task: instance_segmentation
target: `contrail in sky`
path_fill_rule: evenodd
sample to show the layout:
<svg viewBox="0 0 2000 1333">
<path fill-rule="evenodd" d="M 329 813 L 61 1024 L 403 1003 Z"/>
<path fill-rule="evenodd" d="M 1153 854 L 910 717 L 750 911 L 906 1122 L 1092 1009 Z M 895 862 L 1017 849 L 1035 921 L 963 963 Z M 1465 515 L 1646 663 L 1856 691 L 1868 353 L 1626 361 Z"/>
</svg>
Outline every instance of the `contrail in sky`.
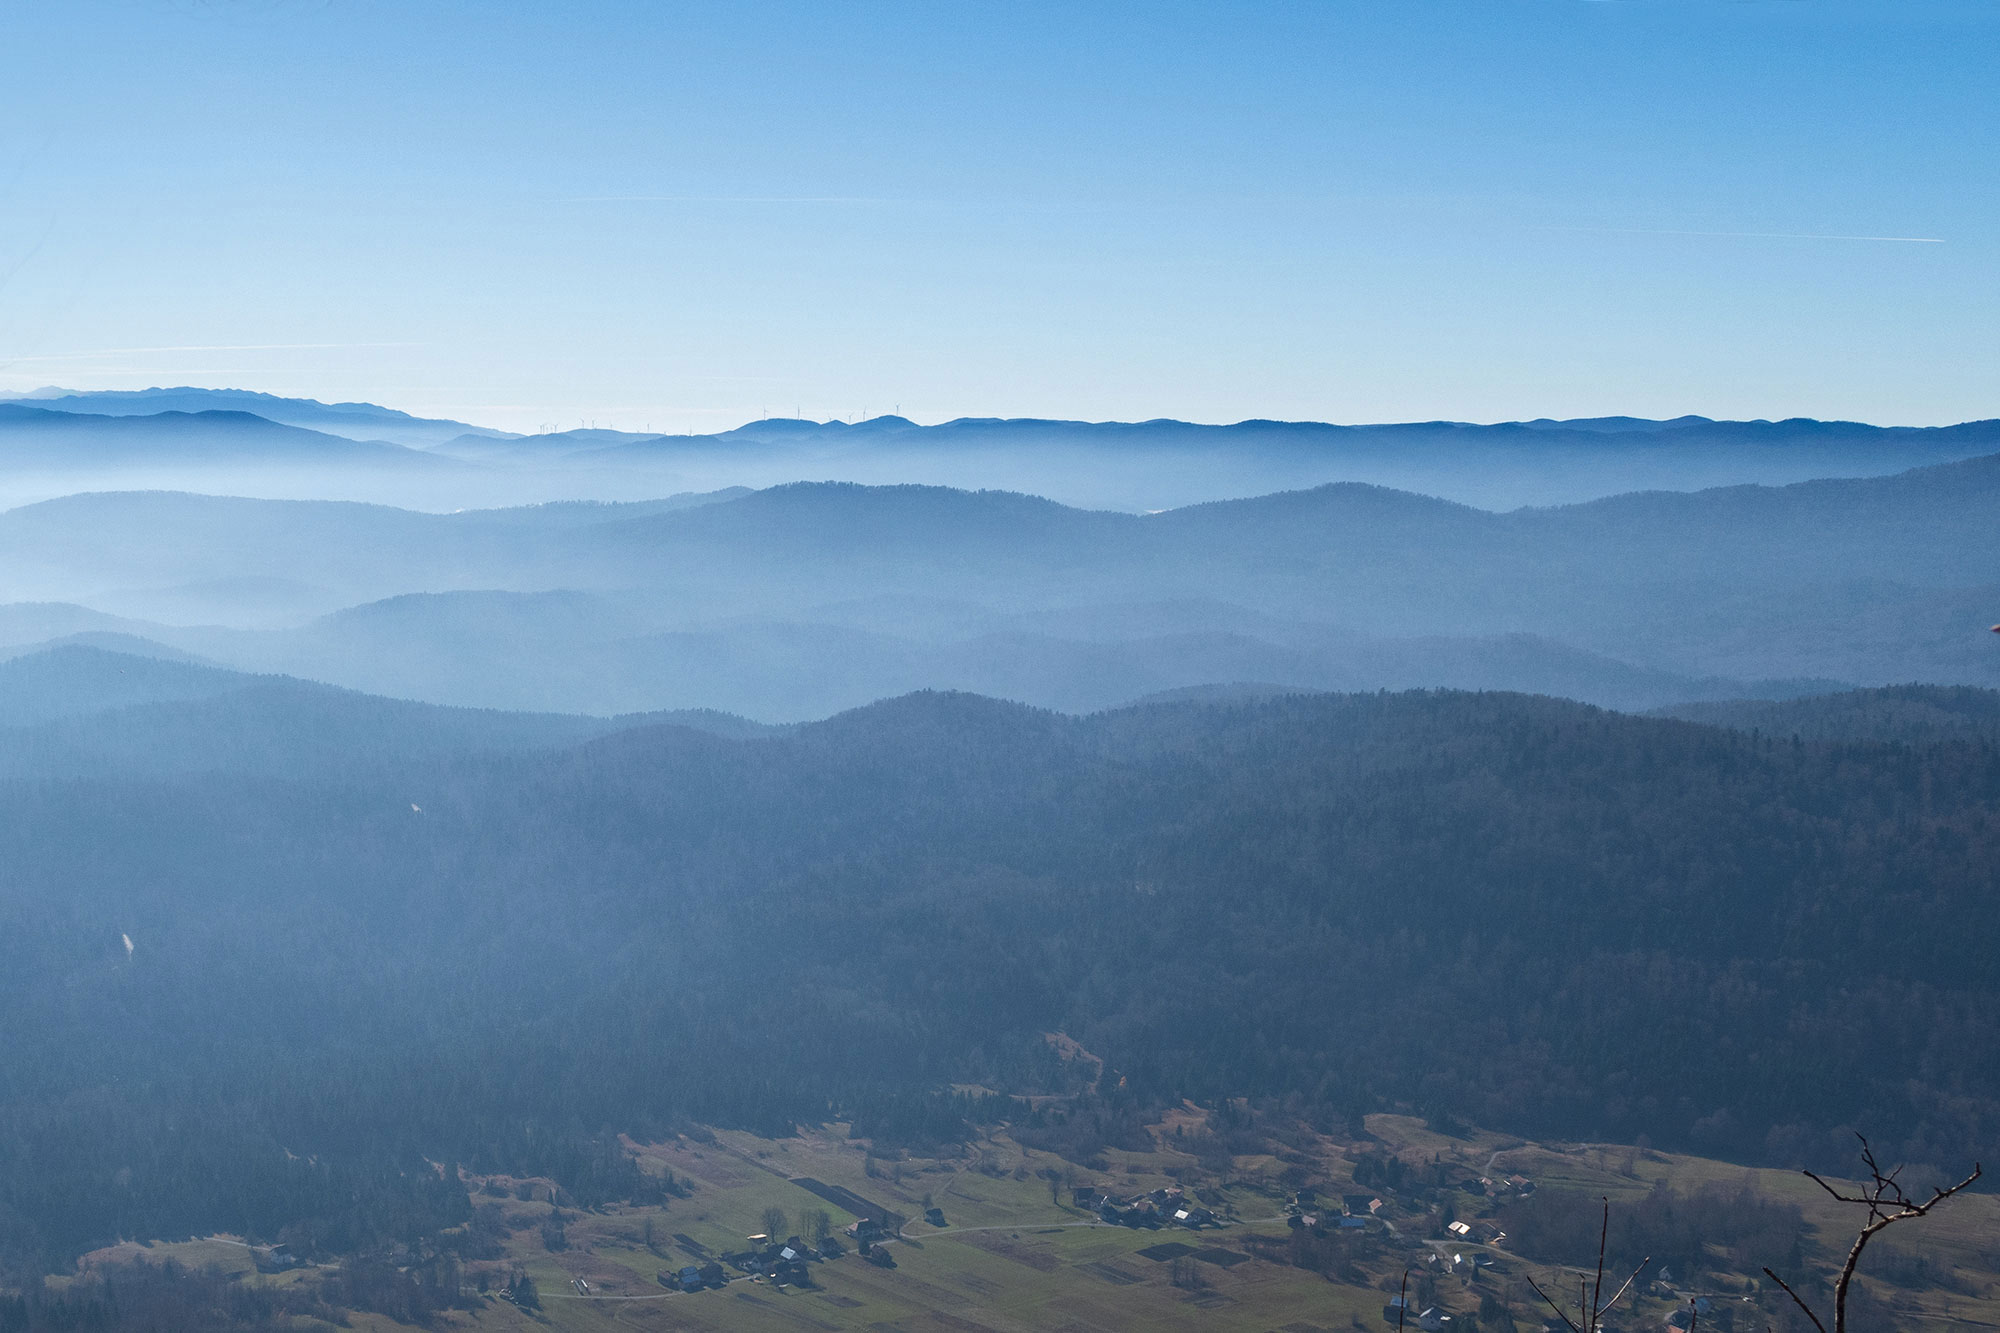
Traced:
<svg viewBox="0 0 2000 1333">
<path fill-rule="evenodd" d="M 1945 244 L 1945 238 L 1907 236 L 1733 231 L 1677 229 L 1597 227 L 1559 227 L 1552 230 L 1610 234 L 1656 235 L 1759 239 L 1785 239 L 1910 243 L 1917 244 Z"/>
<path fill-rule="evenodd" d="M 105 356 L 162 353 L 262 351 L 267 350 L 319 350 L 414 347 L 425 345 L 413 342 L 337 342 L 333 343 L 168 346 L 98 349 L 81 352 L 25 356 L 12 358 L 14 362 L 33 362 L 74 360 Z"/>
<path fill-rule="evenodd" d="M 664 195 L 610 195 L 561 198 L 554 202 L 563 203 L 666 202 L 706 204 L 832 204 L 875 205 L 908 202 L 913 201 L 866 197 L 701 196 Z"/>
</svg>

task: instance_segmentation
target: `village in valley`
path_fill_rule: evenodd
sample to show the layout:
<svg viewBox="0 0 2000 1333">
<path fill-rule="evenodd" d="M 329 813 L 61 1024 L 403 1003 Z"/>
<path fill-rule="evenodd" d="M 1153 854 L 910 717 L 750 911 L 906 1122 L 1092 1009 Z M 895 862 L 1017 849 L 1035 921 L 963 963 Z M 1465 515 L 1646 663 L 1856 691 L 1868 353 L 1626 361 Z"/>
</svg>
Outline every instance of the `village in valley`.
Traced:
<svg viewBox="0 0 2000 1333">
<path fill-rule="evenodd" d="M 1805 1209 L 1813 1235 L 1837 1236 L 1843 1219 L 1820 1212 L 1797 1176 L 1624 1147 L 1536 1144 L 1455 1127 L 1449 1135 L 1408 1116 L 1370 1115 L 1362 1135 L 1328 1135 L 1273 1115 L 1241 1115 L 1221 1134 L 1208 1111 L 1186 1105 L 1147 1129 L 1145 1142 L 1091 1145 L 1082 1162 L 1025 1145 L 1002 1126 L 931 1157 L 855 1139 L 838 1124 L 772 1140 L 734 1131 L 691 1130 L 668 1142 L 626 1145 L 644 1171 L 663 1185 L 659 1203 L 578 1207 L 555 1181 L 498 1177 L 471 1182 L 476 1209 L 454 1252 L 400 1252 L 388 1260 L 403 1275 L 449 1272 L 463 1298 L 428 1311 L 420 1323 L 435 1328 L 827 1330 L 1098 1333 L 1137 1327 L 1299 1333 L 1400 1329 L 1434 1333 L 1520 1333 L 1565 1327 L 1530 1285 L 1575 1294 L 1578 1267 L 1522 1252 L 1509 1217 L 1545 1221 L 1534 1200 L 1641 1200 L 1664 1190 L 1754 1189 Z M 1636 1275 L 1606 1322 L 1614 1330 L 1763 1330 L 1770 1289 L 1742 1266 L 1712 1254 L 1701 1273 L 1657 1264 Z M 246 1281 L 307 1281 L 325 1270 L 291 1248 L 220 1239 L 101 1252 L 92 1263 L 137 1257 L 237 1266 Z M 1911 1328 L 1931 1318 L 1991 1318 L 2000 1308 L 1982 1284 L 1903 1298 Z M 1958 1243 L 1967 1269 L 2000 1225 L 2000 1207 L 1984 1195 L 1968 1200 L 1969 1241 L 1937 1234 L 1947 1273 Z M 381 1313 L 354 1315 L 356 1328 L 410 1327 Z"/>
</svg>

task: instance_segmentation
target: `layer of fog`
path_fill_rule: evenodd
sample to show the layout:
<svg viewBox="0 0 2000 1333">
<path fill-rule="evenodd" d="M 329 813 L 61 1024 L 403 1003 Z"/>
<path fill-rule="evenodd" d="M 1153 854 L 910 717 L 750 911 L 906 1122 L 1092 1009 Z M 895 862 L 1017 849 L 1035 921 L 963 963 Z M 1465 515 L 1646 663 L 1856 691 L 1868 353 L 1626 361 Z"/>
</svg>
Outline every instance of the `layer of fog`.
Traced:
<svg viewBox="0 0 2000 1333">
<path fill-rule="evenodd" d="M 1736 484 L 1783 484 L 1826 476 L 1888 475 L 1914 463 L 1901 457 L 1732 459 L 1634 454 L 1624 456 L 1315 461 L 1305 459 L 1079 451 L 1053 461 L 1003 449 L 946 456 L 923 452 L 813 450 L 805 453 L 666 463 L 511 465 L 481 464 L 425 475 L 365 468 L 177 466 L 0 473 L 0 510 L 95 490 L 167 490 L 271 499 L 350 501 L 437 513 L 571 501 L 621 502 L 739 487 L 758 489 L 799 481 L 845 481 L 874 485 L 916 484 L 1025 492 L 1080 507 L 1138 514 L 1350 480 L 1428 495 L 1495 511 L 1578 502 L 1641 490 L 1689 491 Z"/>
<path fill-rule="evenodd" d="M 1390 491 L 1339 487 L 1143 516 L 1081 511 L 1026 497 L 902 487 L 801 486 L 617 505 L 567 504 L 443 515 L 373 506 L 130 493 L 73 497 L 0 515 L 0 645 L 12 653 L 69 641 L 288 674 L 412 700 L 600 715 L 708 706 L 772 722 L 808 718 L 913 689 L 956 688 L 1076 711 L 1177 688 L 1229 682 L 1340 690 L 1434 686 L 1542 691 L 1625 708 L 1906 681 L 2000 685 L 1990 639 L 2000 554 L 1985 537 L 2000 506 L 2000 462 L 1980 460 L 1879 480 L 1637 497 L 1501 515 Z"/>
<path fill-rule="evenodd" d="M 287 399 L 264 409 L 308 424 L 287 424 L 237 410 L 105 416 L 81 410 L 97 401 L 86 397 L 75 411 L 55 411 L 48 403 L 0 405 L 0 508 L 86 491 L 162 489 L 280 499 L 350 500 L 437 512 L 572 500 L 624 501 L 663 495 L 821 480 L 1013 490 L 1081 507 L 1137 513 L 1347 481 L 1385 486 L 1493 510 L 1571 503 L 1640 490 L 1686 491 L 1736 484 L 1775 485 L 1828 476 L 1871 477 L 2000 450 L 2000 423 L 1976 423 L 1934 430 L 1886 430 L 1852 422 L 1539 422 L 1485 426 L 1433 423 L 1362 427 L 1262 422 L 1210 427 L 1178 422 L 959 421 L 926 428 L 892 417 L 858 423 L 763 421 L 717 435 L 661 437 L 592 429 L 525 438 L 499 438 L 441 421 L 387 429 L 382 421 Z M 234 395 L 178 390 L 159 399 L 196 408 L 206 398 L 234 404 Z M 413 443 L 384 442 L 375 430 Z"/>
</svg>

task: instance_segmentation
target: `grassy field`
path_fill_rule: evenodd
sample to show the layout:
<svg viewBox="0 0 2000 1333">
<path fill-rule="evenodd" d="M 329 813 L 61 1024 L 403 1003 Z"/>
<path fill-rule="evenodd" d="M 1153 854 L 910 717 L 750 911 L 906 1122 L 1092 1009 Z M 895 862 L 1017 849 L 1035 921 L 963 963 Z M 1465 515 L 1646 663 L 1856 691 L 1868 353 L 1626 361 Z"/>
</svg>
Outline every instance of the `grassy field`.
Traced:
<svg viewBox="0 0 2000 1333">
<path fill-rule="evenodd" d="M 836 1127 L 777 1141 L 720 1131 L 710 1140 L 630 1145 L 649 1171 L 671 1171 L 690 1191 L 663 1207 L 557 1208 L 548 1181 L 474 1181 L 475 1204 L 497 1209 L 510 1228 L 504 1257 L 466 1266 L 498 1283 L 517 1268 L 534 1277 L 543 1306 L 536 1314 L 497 1300 L 441 1318 L 441 1325 L 500 1330 L 710 1329 L 898 1333 L 1056 1330 L 1074 1333 L 1141 1328 L 1301 1333 L 1384 1328 L 1380 1310 L 1407 1268 L 1468 1331 L 1483 1295 L 1502 1302 L 1523 1329 L 1539 1328 L 1546 1314 L 1521 1280 L 1527 1275 L 1574 1292 L 1575 1274 L 1438 1233 L 1438 1204 L 1473 1218 L 1489 1201 L 1456 1193 L 1434 1198 L 1429 1212 L 1398 1204 L 1338 1281 L 1251 1252 L 1258 1237 L 1287 1241 L 1287 1184 L 1306 1176 L 1325 1194 L 1350 1193 L 1356 1153 L 1393 1154 L 1411 1166 L 1457 1177 L 1521 1175 L 1549 1188 L 1625 1200 L 1665 1182 L 1679 1189 L 1752 1180 L 1761 1192 L 1804 1209 L 1818 1263 L 1850 1238 L 1856 1223 L 1802 1176 L 1620 1146 L 1530 1144 L 1488 1133 L 1446 1138 L 1405 1117 L 1371 1116 L 1361 1145 L 1292 1130 L 1264 1150 L 1231 1157 L 1227 1172 L 1173 1149 L 1172 1127 L 1201 1126 L 1192 1110 L 1157 1128 L 1154 1152 L 1104 1150 L 1092 1171 L 1022 1147 L 998 1132 L 951 1159 L 875 1157 Z M 812 1266 L 813 1287 L 780 1286 L 735 1274 L 725 1288 L 688 1293 L 664 1290 L 655 1276 L 741 1247 L 775 1207 L 796 1227 L 806 1210 L 825 1209 L 838 1233 L 856 1217 L 798 1182 L 813 1181 L 917 1220 L 929 1202 L 944 1212 L 944 1228 L 913 1219 L 887 1247 L 896 1267 L 876 1267 L 854 1253 Z M 1954 1201 L 1947 1214 L 1897 1229 L 1883 1246 L 1944 1263 L 1962 1290 L 1877 1288 L 1903 1329 L 2000 1327 L 1994 1279 L 2000 1248 L 2000 1198 L 1978 1194 Z M 1198 1233 L 1107 1225 L 1076 1209 L 1038 1173 L 1051 1168 L 1127 1196 L 1174 1183 L 1203 1189 L 1230 1221 Z M 241 1242 L 221 1239 L 100 1252 L 88 1262 L 116 1262 L 140 1253 L 244 1272 L 244 1281 L 310 1281 L 310 1272 L 258 1277 Z M 1649 1294 L 1621 1306 L 1616 1327 L 1660 1327 L 1676 1301 Z M 1700 1291 L 1746 1316 L 1751 1273 L 1708 1275 Z M 1450 1255 L 1491 1254 L 1500 1266 L 1471 1282 L 1450 1276 Z M 567 1245 L 551 1251 L 543 1227 L 560 1215 Z M 1188 1261 L 1156 1248 L 1177 1242 L 1207 1255 Z M 378 1316 L 356 1315 L 355 1328 L 397 1328 Z M 1735 1327 L 1765 1327 L 1761 1314 Z"/>
</svg>

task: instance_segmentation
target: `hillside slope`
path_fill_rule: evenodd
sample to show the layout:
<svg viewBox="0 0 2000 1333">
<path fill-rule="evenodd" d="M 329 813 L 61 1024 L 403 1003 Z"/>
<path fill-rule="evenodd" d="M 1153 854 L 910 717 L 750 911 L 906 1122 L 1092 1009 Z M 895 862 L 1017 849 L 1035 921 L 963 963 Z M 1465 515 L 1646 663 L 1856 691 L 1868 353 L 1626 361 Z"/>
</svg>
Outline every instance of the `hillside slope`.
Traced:
<svg viewBox="0 0 2000 1333">
<path fill-rule="evenodd" d="M 1783 700 L 1760 699 L 1683 703 L 1658 710 L 1659 715 L 1777 736 L 1795 736 L 1814 741 L 1863 741 L 1901 743 L 2000 741 L 2000 691 L 1968 687 L 1904 685 Z"/>
<path fill-rule="evenodd" d="M 59 1254 L 117 1238 L 312 1225 L 350 1241 L 462 1219 L 467 1202 L 421 1160 L 560 1177 L 585 1200 L 635 1186 L 602 1131 L 658 1135 L 684 1117 L 756 1128 L 860 1116 L 887 1139 L 957 1134 L 975 1107 L 938 1089 L 1075 1087 L 1042 1034 L 1063 1031 L 1104 1060 L 1108 1125 L 1130 1108 L 1250 1096 L 1338 1120 L 1384 1105 L 1571 1138 L 1651 1137 L 1732 1157 L 1823 1160 L 1865 1125 L 1889 1155 L 1992 1155 L 2000 1101 L 2000 1003 L 1989 960 L 2000 943 L 2000 751 L 1983 744 L 1854 747 L 1793 742 L 1507 694 L 1293 696 L 1231 705 L 1159 704 L 1076 719 L 965 695 L 916 694 L 752 741 L 670 725 L 631 725 L 573 747 L 420 751 L 392 767 L 360 761 L 404 720 L 371 730 L 323 711 L 324 695 L 259 689 L 213 699 L 142 706 L 184 730 L 311 739 L 317 758 L 274 782 L 253 747 L 209 771 L 0 784 L 0 1008 L 15 1035 L 0 1085 L 0 1193 L 9 1244 Z M 101 1171 L 101 1143 L 119 1142 L 128 1177 Z"/>
<path fill-rule="evenodd" d="M 633 504 L 545 506 L 436 515 L 378 506 L 136 493 L 78 496 L 0 513 L 0 550 L 13 598 L 111 609 L 130 619 L 99 625 L 218 662 L 446 703 L 591 713 L 716 706 L 772 720 L 797 720 L 919 687 L 964 688 L 1074 710 L 1163 690 L 1242 679 L 1309 689 L 1445 686 L 1554 692 L 1625 708 L 1904 682 L 2000 684 L 2000 647 L 1986 631 L 2000 605 L 2000 455 L 1871 479 L 1616 497 L 1575 506 L 1499 514 L 1383 488 L 1344 484 L 1144 515 L 1082 510 L 1012 493 L 818 483 Z"/>
</svg>

